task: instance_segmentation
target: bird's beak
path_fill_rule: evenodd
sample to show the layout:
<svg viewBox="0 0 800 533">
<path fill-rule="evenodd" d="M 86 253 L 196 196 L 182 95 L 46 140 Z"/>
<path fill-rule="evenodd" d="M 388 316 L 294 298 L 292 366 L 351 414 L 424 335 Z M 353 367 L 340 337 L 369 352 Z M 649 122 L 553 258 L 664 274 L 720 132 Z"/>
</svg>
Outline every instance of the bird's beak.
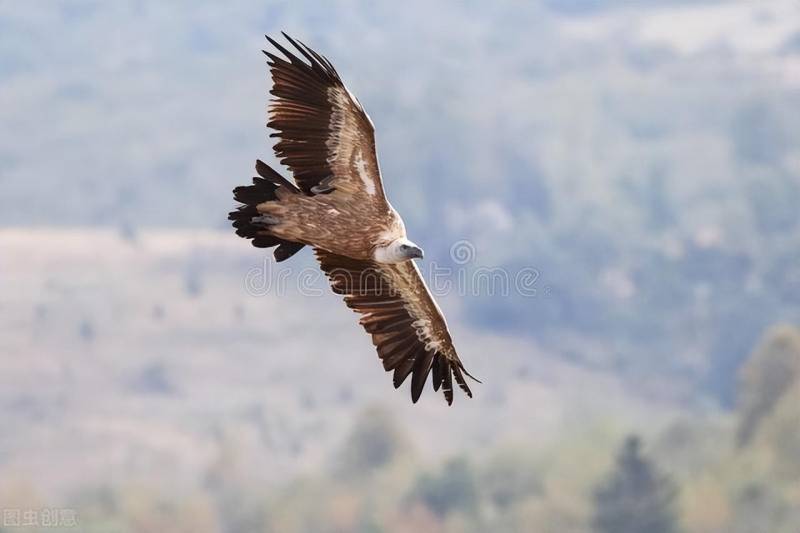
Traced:
<svg viewBox="0 0 800 533">
<path fill-rule="evenodd" d="M 410 258 L 416 258 L 423 259 L 424 254 L 422 249 L 418 247 L 413 247 L 410 251 L 409 250 Z"/>
</svg>

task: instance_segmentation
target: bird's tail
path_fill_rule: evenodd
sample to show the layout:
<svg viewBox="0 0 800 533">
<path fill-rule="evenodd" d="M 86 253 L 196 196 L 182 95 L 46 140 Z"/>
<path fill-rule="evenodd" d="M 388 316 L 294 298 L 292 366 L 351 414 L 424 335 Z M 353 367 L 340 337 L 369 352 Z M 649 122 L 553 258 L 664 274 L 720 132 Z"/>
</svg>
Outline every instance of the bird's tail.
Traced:
<svg viewBox="0 0 800 533">
<path fill-rule="evenodd" d="M 287 259 L 303 248 L 304 244 L 285 240 L 270 234 L 268 224 L 264 223 L 262 214 L 257 210 L 257 206 L 265 202 L 277 200 L 276 190 L 282 186 L 294 192 L 301 192 L 295 186 L 266 164 L 259 160 L 256 164 L 256 170 L 260 177 L 253 177 L 253 185 L 236 187 L 233 191 L 235 200 L 243 204 L 235 210 L 229 213 L 228 219 L 232 221 L 237 235 L 251 240 L 254 246 L 262 248 L 276 247 L 274 251 L 275 258 L 279 262 Z"/>
</svg>

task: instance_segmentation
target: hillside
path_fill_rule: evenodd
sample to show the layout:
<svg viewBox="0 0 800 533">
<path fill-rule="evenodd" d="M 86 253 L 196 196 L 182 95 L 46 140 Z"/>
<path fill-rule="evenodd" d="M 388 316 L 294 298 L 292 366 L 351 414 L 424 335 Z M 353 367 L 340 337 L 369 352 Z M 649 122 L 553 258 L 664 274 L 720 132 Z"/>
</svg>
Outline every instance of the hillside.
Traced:
<svg viewBox="0 0 800 533">
<path fill-rule="evenodd" d="M 6 479 L 36 480 L 37 490 L 73 489 L 112 478 L 192 485 L 229 445 L 263 482 L 275 483 L 306 469 L 317 470 L 337 447 L 356 416 L 369 405 L 388 407 L 423 455 L 436 458 L 462 450 L 482 450 L 496 443 L 526 441 L 542 447 L 562 433 L 600 422 L 611 414 L 621 422 L 651 429 L 662 425 L 673 406 L 632 396 L 613 375 L 565 363 L 527 339 L 477 330 L 465 323 L 456 298 L 442 301 L 463 359 L 485 384 L 475 386 L 475 399 L 458 398 L 449 410 L 441 396 L 428 389 L 418 404 L 412 406 L 407 389 L 394 391 L 357 319 L 319 279 L 313 293 L 297 294 L 300 272 L 313 272 L 308 253 L 271 271 L 269 280 L 286 276 L 285 291 L 276 284 L 254 296 L 245 284 L 248 272 L 264 268 L 264 255 L 227 232 L 147 231 L 132 237 L 104 229 L 0 230 L 0 272 L 0 416 L 5 424 L 0 436 L 0 466 Z"/>
<path fill-rule="evenodd" d="M 796 2 L 575 0 L 530 2 L 373 4 L 358 1 L 271 3 L 241 0 L 220 7 L 126 1 L 110 3 L 78 0 L 54 4 L 0 4 L 0 100 L 15 104 L 0 106 L 0 224 L 9 227 L 89 226 L 131 232 L 149 228 L 224 230 L 231 189 L 251 177 L 254 159 L 271 153 L 264 128 L 268 78 L 261 53 L 264 32 L 289 31 L 328 55 L 376 122 L 382 170 L 390 196 L 430 258 L 445 264 L 452 243 L 468 238 L 478 252 L 475 267 L 535 268 L 554 296 L 533 306 L 524 298 L 478 297 L 464 303 L 463 320 L 473 329 L 527 337 L 561 359 L 612 371 L 671 401 L 691 401 L 710 394 L 725 406 L 732 405 L 736 371 L 760 335 L 774 321 L 799 321 L 800 129 L 798 90 L 800 86 L 800 12 Z"/>
</svg>

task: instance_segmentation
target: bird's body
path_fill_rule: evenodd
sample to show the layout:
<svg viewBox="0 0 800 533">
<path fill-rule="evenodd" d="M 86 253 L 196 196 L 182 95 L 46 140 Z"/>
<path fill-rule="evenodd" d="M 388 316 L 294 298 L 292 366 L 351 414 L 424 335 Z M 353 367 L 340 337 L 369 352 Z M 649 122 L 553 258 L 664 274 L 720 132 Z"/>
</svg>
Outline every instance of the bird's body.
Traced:
<svg viewBox="0 0 800 533">
<path fill-rule="evenodd" d="M 435 391 L 441 387 L 449 404 L 453 400 L 453 379 L 471 397 L 464 375 L 468 376 L 456 353 L 443 316 L 423 280 L 413 258 L 422 258 L 422 250 L 408 239 L 402 219 L 386 198 L 375 151 L 374 126 L 356 98 L 350 93 L 329 61 L 309 48 L 285 35 L 305 61 L 267 36 L 284 58 L 267 51 L 273 84 L 268 126 L 277 131 L 271 135 L 280 139 L 274 147 L 277 158 L 293 172 L 294 184 L 259 160 L 256 165 L 257 176 L 252 186 L 236 187 L 233 197 L 243 205 L 229 214 L 238 235 L 250 239 L 256 247 L 276 247 L 274 254 L 278 262 L 287 259 L 306 245 L 311 246 L 335 293 L 342 294 L 348 307 L 362 315 L 360 322 L 371 337 L 386 370 L 394 372 L 394 386 L 399 387 L 410 374 L 412 399 L 416 402 L 430 373 Z"/>
<path fill-rule="evenodd" d="M 398 239 L 407 238 L 404 223 L 396 211 L 385 201 L 362 201 L 356 196 L 336 191 L 326 194 L 308 195 L 290 192 L 285 189 L 278 189 L 277 193 L 279 201 L 266 203 L 259 207 L 259 213 L 274 217 L 278 222 L 270 227 L 271 234 L 289 241 L 298 242 L 348 257 L 365 260 L 378 259 L 375 254 L 382 246 L 386 246 Z M 365 237 L 369 238 L 370 247 L 365 247 Z"/>
</svg>

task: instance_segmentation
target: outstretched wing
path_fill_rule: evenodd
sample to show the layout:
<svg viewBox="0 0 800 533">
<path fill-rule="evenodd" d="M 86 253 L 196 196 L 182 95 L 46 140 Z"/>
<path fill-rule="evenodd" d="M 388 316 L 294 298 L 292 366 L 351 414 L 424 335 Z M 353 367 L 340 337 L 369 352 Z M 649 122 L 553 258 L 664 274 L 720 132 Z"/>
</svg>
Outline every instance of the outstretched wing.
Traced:
<svg viewBox="0 0 800 533">
<path fill-rule="evenodd" d="M 285 48 L 267 35 L 268 40 L 284 57 L 266 51 L 273 81 L 271 93 L 274 97 L 269 107 L 269 121 L 267 126 L 277 131 L 269 136 L 281 139 L 274 146 L 276 155 L 293 173 L 298 186 L 308 194 L 325 193 L 338 190 L 355 194 L 364 193 L 385 199 L 375 148 L 374 129 L 371 121 L 356 98 L 346 88 L 335 69 L 327 59 L 284 33 L 283 35 L 307 62 Z"/>
<path fill-rule="evenodd" d="M 418 400 L 430 373 L 434 390 L 442 389 L 448 405 L 453 402 L 453 379 L 468 396 L 473 397 L 464 377 L 470 376 L 464 368 L 456 353 L 443 316 L 427 288 L 415 263 L 411 261 L 394 264 L 380 264 L 369 261 L 361 261 L 315 249 L 321 268 L 329 277 L 333 291 L 343 295 L 347 306 L 362 315 L 359 322 L 371 336 L 386 371 L 394 371 L 394 385 L 396 389 L 412 374 L 411 393 L 413 403 Z"/>
</svg>

